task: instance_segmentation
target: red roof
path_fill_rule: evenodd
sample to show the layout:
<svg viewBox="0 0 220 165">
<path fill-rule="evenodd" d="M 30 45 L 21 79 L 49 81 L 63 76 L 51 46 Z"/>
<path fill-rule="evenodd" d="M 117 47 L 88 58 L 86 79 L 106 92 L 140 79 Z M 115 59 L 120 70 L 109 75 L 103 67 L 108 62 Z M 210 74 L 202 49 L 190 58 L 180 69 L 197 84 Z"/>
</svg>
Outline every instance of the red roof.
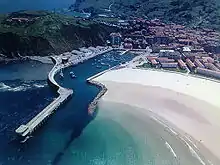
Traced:
<svg viewBox="0 0 220 165">
<path fill-rule="evenodd" d="M 195 65 L 190 59 L 186 59 L 186 63 L 191 69 L 197 66 L 195 66 Z"/>
</svg>

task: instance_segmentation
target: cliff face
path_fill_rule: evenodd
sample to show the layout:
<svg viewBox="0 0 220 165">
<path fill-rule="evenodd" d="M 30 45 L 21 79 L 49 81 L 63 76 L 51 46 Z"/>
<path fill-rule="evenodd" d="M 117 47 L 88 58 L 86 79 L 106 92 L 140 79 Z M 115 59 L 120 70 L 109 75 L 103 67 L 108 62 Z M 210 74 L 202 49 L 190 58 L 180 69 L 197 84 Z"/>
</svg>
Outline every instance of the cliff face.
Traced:
<svg viewBox="0 0 220 165">
<path fill-rule="evenodd" d="M 20 56 L 19 55 L 19 54 L 24 55 L 32 55 L 41 54 L 43 55 L 48 53 L 53 50 L 50 44 L 47 39 L 41 37 L 29 36 L 21 36 L 17 34 L 15 34 L 11 32 L 6 32 L 8 33 L 1 33 L 0 36 L 0 47 L 1 53 L 6 55 L 11 58 Z"/>
<path fill-rule="evenodd" d="M 0 54 L 3 54 L 10 58 L 22 56 L 30 56 L 35 55 L 44 56 L 53 53 L 58 54 L 85 46 L 92 46 L 101 45 L 105 44 L 106 40 L 111 32 L 115 31 L 115 29 L 100 25 L 92 21 L 79 19 L 73 17 L 60 15 L 46 12 L 36 12 L 32 13 L 21 11 L 23 12 L 13 13 L 9 15 L 0 16 Z"/>
<path fill-rule="evenodd" d="M 151 19 L 158 18 L 166 22 L 173 22 L 186 25 L 212 28 L 220 30 L 220 12 L 219 7 L 220 9 L 219 3 L 220 4 L 219 0 L 76 0 L 76 4 L 72 7 L 78 10 L 86 10 L 95 11 L 101 13 L 110 7 L 111 11 L 117 15 L 121 15 L 125 17 L 130 16 L 136 16 L 147 17 Z"/>
</svg>

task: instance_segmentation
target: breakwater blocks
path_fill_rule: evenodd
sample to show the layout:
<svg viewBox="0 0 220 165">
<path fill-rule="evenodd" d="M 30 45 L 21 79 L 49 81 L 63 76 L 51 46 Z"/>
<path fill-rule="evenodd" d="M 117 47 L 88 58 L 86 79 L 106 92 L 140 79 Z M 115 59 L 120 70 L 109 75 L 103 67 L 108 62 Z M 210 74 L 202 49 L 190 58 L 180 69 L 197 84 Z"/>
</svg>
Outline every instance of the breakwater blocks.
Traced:
<svg viewBox="0 0 220 165">
<path fill-rule="evenodd" d="M 87 82 L 96 86 L 99 88 L 101 88 L 101 90 L 97 96 L 95 98 L 89 105 L 88 108 L 88 112 L 90 116 L 91 114 L 91 117 L 94 113 L 98 103 L 99 99 L 107 92 L 107 88 L 102 84 L 98 82 L 92 80 L 88 80 Z"/>
</svg>

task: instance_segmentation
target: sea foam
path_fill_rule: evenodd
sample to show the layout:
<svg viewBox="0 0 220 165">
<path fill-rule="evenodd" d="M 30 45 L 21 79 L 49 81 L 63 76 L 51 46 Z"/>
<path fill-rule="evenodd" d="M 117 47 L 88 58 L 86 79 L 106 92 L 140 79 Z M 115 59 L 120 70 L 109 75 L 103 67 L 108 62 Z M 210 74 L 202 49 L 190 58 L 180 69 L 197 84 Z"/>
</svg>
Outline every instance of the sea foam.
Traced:
<svg viewBox="0 0 220 165">
<path fill-rule="evenodd" d="M 41 85 L 41 83 L 37 83 L 31 84 L 24 83 L 20 85 L 15 87 L 7 85 L 2 82 L 0 82 L 0 92 L 14 92 L 23 91 L 39 88 L 43 88 L 47 86 L 47 85 L 46 83 L 42 83 Z"/>
</svg>

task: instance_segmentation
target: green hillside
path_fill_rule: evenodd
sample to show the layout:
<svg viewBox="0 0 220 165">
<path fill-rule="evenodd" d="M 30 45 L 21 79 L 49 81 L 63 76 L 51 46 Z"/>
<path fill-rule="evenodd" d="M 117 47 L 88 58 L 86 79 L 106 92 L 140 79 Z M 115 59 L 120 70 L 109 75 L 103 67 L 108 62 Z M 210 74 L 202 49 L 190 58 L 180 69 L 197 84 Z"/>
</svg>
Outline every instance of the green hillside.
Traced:
<svg viewBox="0 0 220 165">
<path fill-rule="evenodd" d="M 75 5 L 75 9 L 80 10 L 94 10 L 100 13 L 104 12 L 104 9 L 109 8 L 109 5 L 112 4 L 111 8 L 110 8 L 112 12 L 118 15 L 127 16 L 144 16 L 150 18 L 158 18 L 166 22 L 175 22 L 181 24 L 192 26 L 196 26 L 214 28 L 220 30 L 220 6 L 219 8 L 220 2 L 217 0 L 77 0 Z"/>
<path fill-rule="evenodd" d="M 71 16 L 66 16 L 53 13 L 39 11 L 21 11 L 23 12 L 18 12 L 0 16 L 0 53 L 8 55 L 9 57 L 14 56 L 18 53 L 22 55 L 48 55 L 49 53 L 53 53 L 58 54 L 85 46 L 92 46 L 101 45 L 105 44 L 106 40 L 113 29 L 96 23 L 91 20 L 78 19 Z"/>
</svg>

